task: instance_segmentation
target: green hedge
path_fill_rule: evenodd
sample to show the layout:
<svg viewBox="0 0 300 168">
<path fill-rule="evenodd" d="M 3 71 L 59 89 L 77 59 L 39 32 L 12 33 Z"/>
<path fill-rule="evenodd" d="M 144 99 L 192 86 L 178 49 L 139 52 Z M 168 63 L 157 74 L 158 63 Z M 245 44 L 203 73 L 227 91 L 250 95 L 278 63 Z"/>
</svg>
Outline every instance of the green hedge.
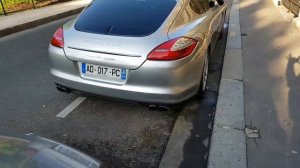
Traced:
<svg viewBox="0 0 300 168">
<path fill-rule="evenodd" d="M 26 3 L 30 3 L 30 4 L 32 3 L 28 0 L 2 0 L 2 1 L 4 5 L 4 6 L 8 6 L 17 4 Z"/>
</svg>

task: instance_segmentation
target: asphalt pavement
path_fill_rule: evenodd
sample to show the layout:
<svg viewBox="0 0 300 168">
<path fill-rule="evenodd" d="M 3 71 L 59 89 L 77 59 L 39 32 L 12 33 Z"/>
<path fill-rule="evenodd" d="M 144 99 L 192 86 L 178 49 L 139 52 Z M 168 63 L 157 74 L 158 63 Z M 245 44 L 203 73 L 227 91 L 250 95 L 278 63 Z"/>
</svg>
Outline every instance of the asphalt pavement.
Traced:
<svg viewBox="0 0 300 168">
<path fill-rule="evenodd" d="M 206 167 L 212 125 L 216 102 L 225 46 L 225 38 L 217 44 L 216 51 L 213 55 L 210 68 L 209 87 L 203 100 L 194 98 L 183 104 L 180 110 L 164 112 L 158 111 L 151 111 L 146 107 L 137 103 L 118 101 L 95 96 L 72 93 L 67 94 L 57 91 L 49 72 L 50 67 L 47 50 L 51 37 L 57 28 L 76 16 L 72 16 L 31 29 L 4 37 L 0 39 L 0 117 L 0 129 L 23 133 L 32 133 L 61 142 L 76 148 L 104 162 L 109 167 L 158 167 L 178 115 L 184 115 L 185 119 L 193 123 L 192 135 L 184 145 L 184 161 L 180 167 L 189 167 L 193 165 L 199 167 Z M 80 97 L 85 99 L 63 119 L 56 116 Z M 198 137 L 203 141 L 197 141 Z M 200 157 L 201 161 L 196 159 Z"/>
</svg>

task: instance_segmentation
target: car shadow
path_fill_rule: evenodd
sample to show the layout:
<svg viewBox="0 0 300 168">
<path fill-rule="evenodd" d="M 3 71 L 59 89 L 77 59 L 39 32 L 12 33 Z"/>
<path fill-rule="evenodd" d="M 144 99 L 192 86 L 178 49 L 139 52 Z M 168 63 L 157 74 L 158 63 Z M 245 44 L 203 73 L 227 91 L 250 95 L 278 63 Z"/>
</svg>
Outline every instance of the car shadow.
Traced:
<svg viewBox="0 0 300 168">
<path fill-rule="evenodd" d="M 216 107 L 218 97 L 218 93 L 222 72 L 223 62 L 225 51 L 228 31 L 228 27 L 225 25 L 228 25 L 231 3 L 227 1 L 228 8 L 227 15 L 225 19 L 224 28 L 224 32 L 222 36 L 221 40 L 218 41 L 210 59 L 209 72 L 207 87 L 207 89 L 202 100 L 199 100 L 197 108 L 193 110 L 191 115 L 192 127 L 189 138 L 185 142 L 183 150 L 183 160 L 179 167 L 182 168 L 206 168 L 208 159 L 210 142 L 213 128 L 213 124 Z"/>
</svg>

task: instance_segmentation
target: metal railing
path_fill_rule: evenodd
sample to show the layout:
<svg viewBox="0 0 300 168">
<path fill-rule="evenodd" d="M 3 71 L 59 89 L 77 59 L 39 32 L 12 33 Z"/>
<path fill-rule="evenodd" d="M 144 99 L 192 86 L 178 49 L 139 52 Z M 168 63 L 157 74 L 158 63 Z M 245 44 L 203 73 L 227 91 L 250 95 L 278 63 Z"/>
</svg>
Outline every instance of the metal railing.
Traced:
<svg viewBox="0 0 300 168">
<path fill-rule="evenodd" d="M 0 15 L 7 15 L 7 14 L 16 12 L 28 9 L 34 9 L 40 7 L 45 6 L 56 3 L 60 0 L 0 0 Z"/>
<path fill-rule="evenodd" d="M 300 12 L 300 0 L 282 0 L 282 4 L 290 11 L 296 16 L 298 16 Z"/>
</svg>

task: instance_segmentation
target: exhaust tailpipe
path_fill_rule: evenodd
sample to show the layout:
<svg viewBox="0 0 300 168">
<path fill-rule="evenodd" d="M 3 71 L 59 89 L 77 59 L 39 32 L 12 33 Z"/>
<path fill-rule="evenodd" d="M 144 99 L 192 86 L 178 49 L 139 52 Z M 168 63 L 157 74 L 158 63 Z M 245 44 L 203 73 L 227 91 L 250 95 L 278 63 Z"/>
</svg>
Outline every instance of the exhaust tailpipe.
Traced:
<svg viewBox="0 0 300 168">
<path fill-rule="evenodd" d="M 71 91 L 69 89 L 59 85 L 57 85 L 56 88 L 58 91 L 66 93 L 70 93 Z"/>
<path fill-rule="evenodd" d="M 159 111 L 163 112 L 164 111 L 165 112 L 170 110 L 169 107 L 160 105 L 149 105 L 148 108 L 150 111 Z"/>
</svg>

